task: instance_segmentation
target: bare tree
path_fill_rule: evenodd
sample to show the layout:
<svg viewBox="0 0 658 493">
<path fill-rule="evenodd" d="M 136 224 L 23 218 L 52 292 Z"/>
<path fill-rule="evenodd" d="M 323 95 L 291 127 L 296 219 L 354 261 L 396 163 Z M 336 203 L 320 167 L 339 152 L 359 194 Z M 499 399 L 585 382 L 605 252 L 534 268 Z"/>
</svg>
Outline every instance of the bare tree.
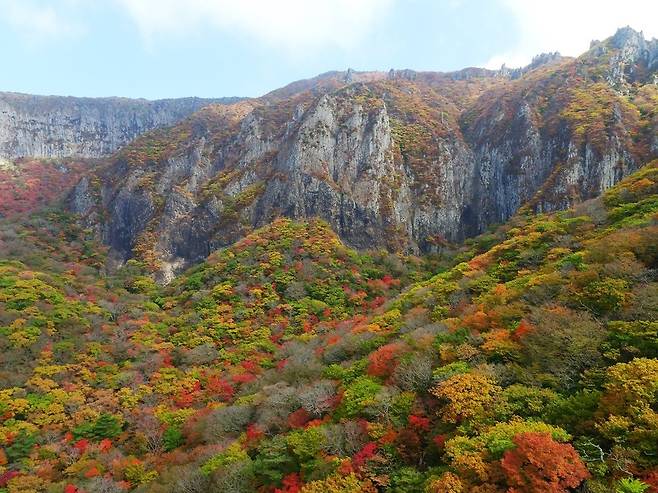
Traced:
<svg viewBox="0 0 658 493">
<path fill-rule="evenodd" d="M 353 455 L 364 446 L 368 438 L 364 427 L 357 422 L 353 421 L 347 421 L 341 423 L 328 425 L 323 428 L 325 436 L 325 441 L 324 450 L 329 454 L 341 457 L 349 457 Z"/>
<path fill-rule="evenodd" d="M 118 483 L 107 477 L 95 477 L 86 485 L 85 490 L 89 493 L 121 493 L 123 490 Z"/>
<path fill-rule="evenodd" d="M 284 382 L 279 382 L 277 384 L 265 387 L 262 392 L 264 397 L 263 402 L 258 406 L 256 419 L 258 423 L 263 429 L 272 431 L 282 429 L 287 426 L 287 417 L 293 411 L 299 408 L 301 404 L 299 397 L 298 390 Z"/>
<path fill-rule="evenodd" d="M 228 436 L 242 432 L 253 417 L 254 411 L 253 406 L 226 406 L 214 410 L 205 420 L 205 428 L 203 434 L 206 441 L 210 443 L 215 443 Z"/>
<path fill-rule="evenodd" d="M 327 380 L 323 380 L 307 385 L 301 388 L 299 392 L 299 398 L 302 407 L 313 417 L 318 418 L 331 410 L 331 399 L 335 393 L 335 384 Z"/>
<path fill-rule="evenodd" d="M 198 467 L 193 466 L 177 471 L 177 478 L 173 486 L 173 493 L 204 493 L 208 491 L 209 485 L 209 477 L 202 473 Z"/>
<path fill-rule="evenodd" d="M 405 359 L 398 365 L 393 374 L 393 380 L 396 385 L 403 390 L 412 391 L 422 391 L 428 389 L 432 382 L 432 357 L 428 354 L 415 354 Z"/>
</svg>

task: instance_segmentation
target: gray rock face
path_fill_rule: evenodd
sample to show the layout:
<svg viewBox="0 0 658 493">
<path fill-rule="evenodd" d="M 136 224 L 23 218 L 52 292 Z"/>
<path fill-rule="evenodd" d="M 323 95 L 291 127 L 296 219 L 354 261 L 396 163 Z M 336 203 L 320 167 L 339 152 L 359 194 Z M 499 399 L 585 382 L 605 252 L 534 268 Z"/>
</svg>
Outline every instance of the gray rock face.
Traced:
<svg viewBox="0 0 658 493">
<path fill-rule="evenodd" d="M 480 120 L 467 131 L 466 139 L 472 144 L 475 166 L 472 205 L 476 213 L 474 233 L 481 232 L 489 225 L 506 221 L 524 205 L 528 205 L 537 212 L 549 212 L 567 208 L 579 202 L 597 196 L 640 166 L 625 138 L 626 129 L 620 123 L 620 136 L 612 133 L 603 147 L 594 148 L 591 143 L 576 136 L 564 125 L 557 134 L 551 134 L 541 127 L 529 105 L 522 101 L 515 108 L 513 118 L 501 135 L 491 123 L 490 115 Z"/>
<path fill-rule="evenodd" d="M 47 96 L 36 96 L 13 93 L 0 93 L 0 157 L 7 159 L 25 157 L 47 158 L 72 157 L 98 158 L 109 155 L 141 134 L 154 128 L 172 125 L 204 106 L 214 103 L 233 103 L 237 98 L 213 99 L 188 98 L 153 101 L 118 98 L 82 98 Z"/>
</svg>

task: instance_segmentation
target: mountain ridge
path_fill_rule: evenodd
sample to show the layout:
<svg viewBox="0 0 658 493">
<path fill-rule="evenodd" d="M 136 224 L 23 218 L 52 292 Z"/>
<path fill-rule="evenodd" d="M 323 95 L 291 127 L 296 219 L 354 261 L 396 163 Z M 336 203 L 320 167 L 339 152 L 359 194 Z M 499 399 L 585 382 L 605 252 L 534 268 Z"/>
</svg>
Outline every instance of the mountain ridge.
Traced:
<svg viewBox="0 0 658 493">
<path fill-rule="evenodd" d="M 525 204 L 541 212 L 564 208 L 601 193 L 658 153 L 655 70 L 658 40 L 644 40 L 640 33 L 625 28 L 576 59 L 548 53 L 521 71 L 472 69 L 451 73 L 402 71 L 382 72 L 332 72 L 291 84 L 259 98 L 203 109 L 174 127 L 143 136 L 116 154 L 99 173 L 101 187 L 94 189 L 86 178 L 76 189 L 69 203 L 113 248 L 119 261 L 147 252 L 154 266 L 165 281 L 185 266 L 205 258 L 210 251 L 229 244 L 280 215 L 299 219 L 316 216 L 326 219 L 346 243 L 357 248 L 380 246 L 393 250 L 432 251 L 437 240 L 457 241 L 485 230 L 491 224 L 504 222 Z"/>
</svg>

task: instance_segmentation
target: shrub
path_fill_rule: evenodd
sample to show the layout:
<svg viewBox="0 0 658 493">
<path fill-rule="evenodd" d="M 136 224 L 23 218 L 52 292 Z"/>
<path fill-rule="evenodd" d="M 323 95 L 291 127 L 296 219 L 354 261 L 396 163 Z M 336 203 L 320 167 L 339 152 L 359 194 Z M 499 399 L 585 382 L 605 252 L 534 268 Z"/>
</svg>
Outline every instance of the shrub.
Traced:
<svg viewBox="0 0 658 493">
<path fill-rule="evenodd" d="M 600 348 L 606 336 L 606 332 L 601 325 L 586 313 L 573 311 L 559 308 L 536 310 L 533 314 L 533 324 L 535 328 L 525 335 L 522 341 L 530 368 L 558 390 L 571 390 L 578 384 L 581 374 L 586 370 L 601 366 L 603 362 Z"/>
<path fill-rule="evenodd" d="M 290 449 L 296 457 L 300 464 L 303 466 L 313 461 L 325 445 L 325 436 L 321 428 L 317 427 L 311 427 L 311 428 L 295 430 L 288 434 L 287 439 L 287 443 Z"/>
<path fill-rule="evenodd" d="M 257 453 L 253 461 L 255 475 L 258 482 L 268 485 L 279 485 L 285 476 L 295 471 L 297 466 L 295 459 L 289 449 L 286 437 L 283 435 L 276 435 L 270 440 L 266 440 L 261 443 L 258 448 Z"/>
<path fill-rule="evenodd" d="M 642 481 L 632 478 L 624 478 L 617 482 L 616 486 L 615 493 L 644 493 L 650 486 Z"/>
<path fill-rule="evenodd" d="M 94 423 L 84 423 L 80 425 L 73 430 L 74 437 L 77 439 L 82 438 L 86 438 L 100 440 L 106 438 L 113 438 L 120 434 L 122 430 L 122 425 L 119 418 L 111 414 L 103 413 L 97 419 Z"/>
<path fill-rule="evenodd" d="M 433 380 L 437 383 L 444 381 L 455 375 L 464 373 L 468 373 L 471 369 L 470 365 L 466 362 L 459 361 L 450 363 L 435 369 L 432 374 Z"/>
<path fill-rule="evenodd" d="M 313 481 L 303 486 L 299 493 L 375 493 L 377 490 L 369 480 L 362 481 L 353 473 L 346 475 L 335 474 L 330 476 L 323 480 Z"/>
<path fill-rule="evenodd" d="M 391 476 L 391 482 L 390 491 L 393 493 L 414 493 L 423 491 L 423 486 L 425 481 L 425 477 L 422 473 L 411 467 L 404 467 L 394 472 Z"/>
<path fill-rule="evenodd" d="M 536 416 L 541 416 L 549 405 L 556 401 L 558 394 L 551 390 L 515 384 L 508 387 L 503 390 L 500 396 L 500 401 L 496 403 L 495 410 L 498 418 L 505 421 L 514 416 L 526 418 Z"/>
<path fill-rule="evenodd" d="M 169 426 L 165 431 L 163 435 L 163 439 L 164 447 L 166 451 L 170 451 L 178 447 L 184 443 L 184 437 L 182 432 L 180 428 L 173 426 Z"/>
<path fill-rule="evenodd" d="M 449 472 L 445 472 L 440 477 L 431 479 L 426 488 L 426 493 L 463 493 L 465 490 L 463 482 L 456 474 Z"/>
<path fill-rule="evenodd" d="M 585 286 L 582 291 L 576 294 L 577 300 L 596 313 L 601 314 L 615 313 L 621 310 L 629 298 L 629 284 L 625 280 L 606 277 L 600 280 L 593 281 Z"/>
<path fill-rule="evenodd" d="M 375 404 L 377 395 L 382 388 L 382 386 L 374 380 L 369 377 L 364 376 L 356 379 L 345 388 L 344 394 L 342 402 L 337 411 L 338 414 L 347 417 L 354 417 L 358 415 L 368 406 Z"/>
<path fill-rule="evenodd" d="M 37 436 L 22 430 L 16 437 L 10 445 L 5 448 L 7 458 L 10 463 L 16 462 L 28 456 L 34 446 L 37 442 Z"/>
</svg>

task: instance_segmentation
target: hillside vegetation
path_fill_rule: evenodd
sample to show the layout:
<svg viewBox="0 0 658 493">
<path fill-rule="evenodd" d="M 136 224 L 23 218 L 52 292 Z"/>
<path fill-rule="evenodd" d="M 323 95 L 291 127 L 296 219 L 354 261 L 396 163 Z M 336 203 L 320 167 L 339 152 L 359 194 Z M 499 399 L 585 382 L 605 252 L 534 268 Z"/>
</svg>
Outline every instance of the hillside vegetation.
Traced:
<svg viewBox="0 0 658 493">
<path fill-rule="evenodd" d="M 427 260 L 383 252 L 357 252 L 344 246 L 324 221 L 279 219 L 222 250 L 161 288 L 149 277 L 147 262 L 132 260 L 116 272 L 107 270 L 107 250 L 73 218 L 54 209 L 0 224 L 0 492 L 142 492 L 393 492 L 400 493 L 519 492 L 658 492 L 658 161 L 653 161 L 599 197 L 566 211 L 538 216 L 524 208 L 505 225 Z"/>
<path fill-rule="evenodd" d="M 10 217 L 20 214 L 33 212 L 57 199 L 70 190 L 80 178 L 84 171 L 93 165 L 87 160 L 63 159 L 58 160 L 36 159 L 4 160 L 0 158 L 0 217 Z"/>
</svg>

